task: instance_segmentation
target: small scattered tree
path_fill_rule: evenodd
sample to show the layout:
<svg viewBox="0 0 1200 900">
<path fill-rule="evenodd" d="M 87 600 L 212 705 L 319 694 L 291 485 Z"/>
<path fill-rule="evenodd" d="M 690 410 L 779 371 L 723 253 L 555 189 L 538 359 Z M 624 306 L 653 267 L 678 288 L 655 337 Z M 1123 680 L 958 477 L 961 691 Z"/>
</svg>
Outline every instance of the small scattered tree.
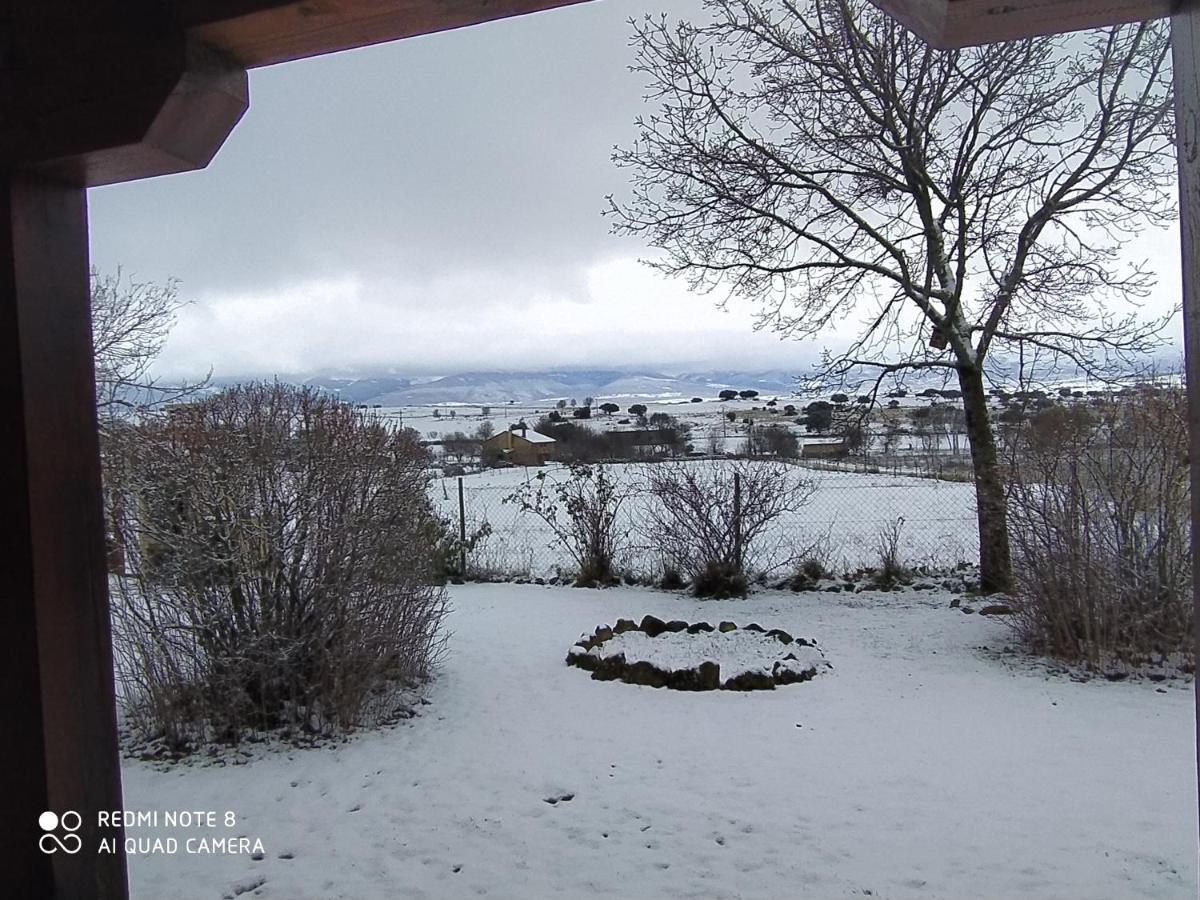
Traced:
<svg viewBox="0 0 1200 900">
<path fill-rule="evenodd" d="M 734 390 L 721 390 L 718 396 L 720 401 L 727 401 L 735 399 L 738 397 L 738 392 Z"/>
<path fill-rule="evenodd" d="M 738 392 L 738 397 L 744 400 L 752 400 L 759 396 L 759 392 L 755 390 L 742 390 Z"/>
<path fill-rule="evenodd" d="M 639 417 L 645 417 L 648 408 L 643 404 L 632 404 L 628 409 L 629 414 Z"/>
<path fill-rule="evenodd" d="M 479 442 L 460 431 L 455 431 L 444 435 L 442 439 L 442 445 L 444 453 L 460 462 L 464 461 L 468 457 L 478 455 L 480 448 Z"/>
<path fill-rule="evenodd" d="M 600 405 L 600 409 L 609 416 L 611 416 L 620 411 L 620 407 L 618 405 L 610 402 L 607 402 Z"/>
<path fill-rule="evenodd" d="M 649 417 L 648 422 L 649 426 L 661 432 L 667 449 L 673 454 L 679 454 L 687 451 L 687 443 L 691 434 L 691 426 L 664 412 L 656 412 Z"/>
<path fill-rule="evenodd" d="M 806 422 L 805 427 L 807 431 L 820 434 L 828 432 L 832 428 L 833 422 L 833 405 L 825 401 L 814 401 L 805 408 Z"/>
<path fill-rule="evenodd" d="M 752 455 L 768 455 L 783 459 L 794 459 L 800 456 L 799 442 L 795 434 L 788 428 L 776 425 L 752 429 L 750 441 Z"/>
</svg>

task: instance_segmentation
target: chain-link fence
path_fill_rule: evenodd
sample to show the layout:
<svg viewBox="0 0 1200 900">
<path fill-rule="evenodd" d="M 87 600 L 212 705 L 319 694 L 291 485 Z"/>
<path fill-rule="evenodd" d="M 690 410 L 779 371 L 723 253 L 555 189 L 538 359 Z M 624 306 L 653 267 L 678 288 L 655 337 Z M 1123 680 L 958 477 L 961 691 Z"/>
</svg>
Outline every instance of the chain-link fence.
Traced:
<svg viewBox="0 0 1200 900">
<path fill-rule="evenodd" d="M 656 579 L 670 562 L 662 557 L 662 540 L 656 536 L 652 505 L 660 501 L 647 486 L 647 476 L 654 465 L 713 466 L 719 478 L 733 478 L 738 466 L 761 465 L 786 478 L 812 481 L 812 490 L 804 504 L 779 516 L 759 539 L 755 568 L 769 574 L 782 574 L 805 558 L 817 558 L 832 572 L 848 571 L 879 564 L 883 534 L 899 527 L 898 555 L 909 566 L 945 567 L 977 559 L 978 543 L 974 489 L 970 483 L 879 471 L 840 471 L 800 464 L 714 460 L 683 463 L 605 464 L 605 475 L 621 485 L 624 500 L 615 526 L 622 536 L 618 569 L 641 578 Z M 567 546 L 538 512 L 521 504 L 542 486 L 542 496 L 553 500 L 556 486 L 572 475 L 568 466 L 502 469 L 434 481 L 433 500 L 445 519 L 466 539 L 463 556 L 468 577 L 548 577 L 572 574 L 576 565 Z M 542 504 L 555 507 L 560 523 L 566 517 L 561 503 Z"/>
</svg>

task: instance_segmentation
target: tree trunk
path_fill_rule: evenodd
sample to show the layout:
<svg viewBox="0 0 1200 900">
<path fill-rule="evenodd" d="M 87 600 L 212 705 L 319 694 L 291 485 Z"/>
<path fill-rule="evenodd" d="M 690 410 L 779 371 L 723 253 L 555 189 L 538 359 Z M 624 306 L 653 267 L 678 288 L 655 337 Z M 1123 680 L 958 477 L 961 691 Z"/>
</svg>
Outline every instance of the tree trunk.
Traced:
<svg viewBox="0 0 1200 900">
<path fill-rule="evenodd" d="M 960 388 L 963 395 L 967 433 L 973 464 L 977 506 L 981 589 L 984 593 L 1007 592 L 1011 589 L 1011 561 L 1007 527 L 1007 509 L 1003 477 L 1000 470 L 995 439 L 991 430 L 981 369 L 961 367 L 958 371 Z"/>
</svg>

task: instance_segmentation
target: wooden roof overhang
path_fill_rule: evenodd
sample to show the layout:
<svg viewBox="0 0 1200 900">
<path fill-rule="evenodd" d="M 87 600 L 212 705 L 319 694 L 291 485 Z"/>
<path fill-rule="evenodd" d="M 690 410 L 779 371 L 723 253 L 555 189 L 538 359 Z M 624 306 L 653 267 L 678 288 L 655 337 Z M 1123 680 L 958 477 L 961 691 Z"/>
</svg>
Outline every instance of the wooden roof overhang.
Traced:
<svg viewBox="0 0 1200 900">
<path fill-rule="evenodd" d="M 248 69 L 569 5 L 582 0 L 86 0 L 8 0 L 0 16 L 0 167 L 36 173 L 89 187 L 205 167 L 248 106 Z"/>
<path fill-rule="evenodd" d="M 936 48 L 948 49 L 1133 22 L 1170 15 L 1175 5 L 1171 0 L 871 0 Z"/>
</svg>

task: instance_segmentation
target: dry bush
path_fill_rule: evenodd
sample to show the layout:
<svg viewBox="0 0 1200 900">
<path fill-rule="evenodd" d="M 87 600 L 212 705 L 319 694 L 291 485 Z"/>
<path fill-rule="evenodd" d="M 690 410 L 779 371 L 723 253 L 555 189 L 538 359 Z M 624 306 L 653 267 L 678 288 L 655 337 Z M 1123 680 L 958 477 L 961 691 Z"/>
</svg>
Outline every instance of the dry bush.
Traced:
<svg viewBox="0 0 1200 900">
<path fill-rule="evenodd" d="M 697 596 L 724 597 L 745 595 L 750 574 L 784 542 L 770 527 L 783 515 L 800 509 L 809 499 L 815 489 L 814 483 L 789 465 L 742 461 L 733 465 L 717 463 L 662 463 L 647 467 L 646 484 L 652 499 L 647 508 L 645 532 L 657 549 L 687 575 Z M 793 561 L 776 559 L 774 569 Z"/>
<path fill-rule="evenodd" d="M 628 529 L 621 527 L 621 511 L 632 493 L 631 488 L 613 479 L 602 465 L 570 463 L 566 479 L 555 481 L 547 479 L 547 473 L 542 471 L 503 501 L 515 504 L 523 511 L 532 513 L 543 520 L 570 555 L 577 569 L 575 585 L 589 587 L 617 584 L 616 560 L 628 543 Z"/>
<path fill-rule="evenodd" d="M 435 549 L 442 531 L 426 496 L 426 454 L 412 432 L 392 432 L 335 400 L 308 389 L 262 384 L 231 389 L 115 433 L 106 453 L 110 528 L 125 561 L 125 575 L 114 578 L 114 622 L 119 670 L 130 717 L 146 735 L 161 736 L 177 748 L 209 740 L 235 741 L 248 732 L 281 729 L 295 734 L 353 727 L 390 713 L 398 688 L 428 675 L 442 648 L 441 626 L 446 608 Z"/>
<path fill-rule="evenodd" d="M 876 550 L 879 564 L 872 577 L 873 585 L 882 590 L 890 590 L 911 580 L 911 573 L 904 561 L 900 547 L 904 521 L 902 516 L 881 526 L 876 536 Z"/>
<path fill-rule="evenodd" d="M 1188 446 L 1185 393 L 1180 389 L 1147 389 L 1096 405 L 1049 408 L 1036 415 L 1012 437 L 1009 510 L 1014 556 L 1016 629 L 1036 649 L 1064 659 L 1103 666 L 1113 661 L 1144 662 L 1177 652 L 1190 653 L 1192 616 Z"/>
</svg>

